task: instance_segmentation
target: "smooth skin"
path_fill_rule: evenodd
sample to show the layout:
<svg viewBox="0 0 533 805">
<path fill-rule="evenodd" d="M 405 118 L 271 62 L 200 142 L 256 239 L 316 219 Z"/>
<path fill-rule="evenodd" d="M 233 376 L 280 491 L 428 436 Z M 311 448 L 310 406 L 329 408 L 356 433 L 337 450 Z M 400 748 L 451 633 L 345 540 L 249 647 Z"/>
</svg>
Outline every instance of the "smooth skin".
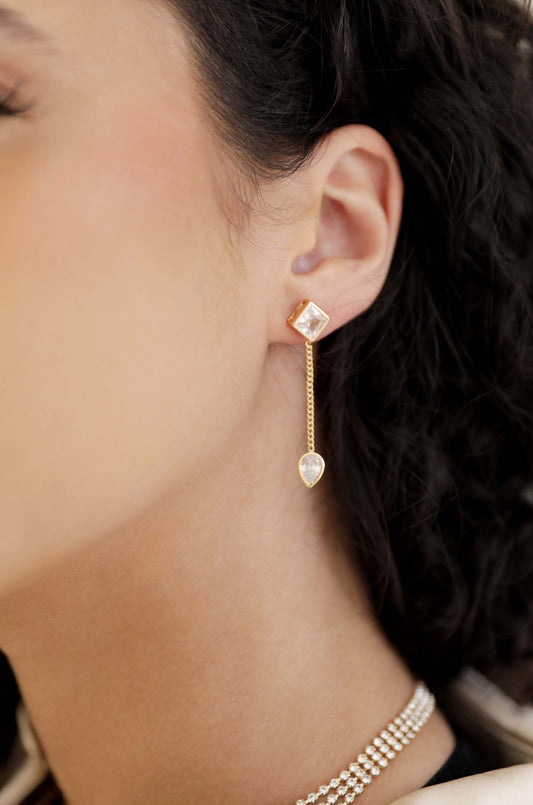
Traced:
<svg viewBox="0 0 533 805">
<path fill-rule="evenodd" d="M 216 189 L 222 173 L 235 170 L 199 107 L 186 40 L 177 22 L 158 0 L 7 0 L 52 41 L 45 44 L 0 27 L 0 90 L 18 89 L 20 103 L 32 103 L 23 116 L 0 118 L 0 318 L 1 424 L 0 646 L 9 656 L 45 752 L 70 805 L 194 804 L 227 805 L 290 805 L 338 773 L 409 700 L 415 681 L 385 636 L 367 601 L 359 569 L 343 553 L 328 469 L 315 488 L 307 489 L 299 478 L 296 461 L 306 449 L 305 341 L 286 321 L 301 299 L 312 299 L 332 317 L 321 338 L 360 314 L 374 302 L 388 274 L 401 218 L 404 183 L 389 143 L 373 128 L 353 124 L 330 133 L 309 165 L 288 179 L 263 186 L 245 235 L 236 243 Z M 437 710 L 419 736 L 365 792 L 366 805 L 382 805 L 423 785 L 451 754 L 455 736 Z"/>
</svg>

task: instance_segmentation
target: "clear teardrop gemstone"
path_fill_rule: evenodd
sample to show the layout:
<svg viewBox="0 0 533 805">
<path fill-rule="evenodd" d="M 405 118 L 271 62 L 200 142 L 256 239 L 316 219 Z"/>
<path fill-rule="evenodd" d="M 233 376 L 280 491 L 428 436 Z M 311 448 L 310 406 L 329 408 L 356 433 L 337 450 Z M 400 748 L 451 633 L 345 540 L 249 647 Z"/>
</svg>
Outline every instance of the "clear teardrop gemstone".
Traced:
<svg viewBox="0 0 533 805">
<path fill-rule="evenodd" d="M 321 478 L 325 468 L 325 463 L 323 458 L 319 453 L 311 451 L 304 454 L 300 457 L 298 465 L 300 475 L 305 484 L 310 487 L 317 483 L 320 478 Z"/>
</svg>

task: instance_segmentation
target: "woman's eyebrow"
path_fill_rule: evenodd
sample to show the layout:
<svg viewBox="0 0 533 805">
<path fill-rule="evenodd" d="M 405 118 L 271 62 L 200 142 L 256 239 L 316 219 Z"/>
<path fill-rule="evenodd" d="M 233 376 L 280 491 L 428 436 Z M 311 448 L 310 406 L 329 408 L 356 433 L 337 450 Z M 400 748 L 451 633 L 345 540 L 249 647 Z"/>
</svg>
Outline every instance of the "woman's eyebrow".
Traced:
<svg viewBox="0 0 533 805">
<path fill-rule="evenodd" d="M 23 16 L 21 12 L 0 4 L 0 36 L 35 45 L 48 46 L 49 49 L 52 44 L 52 40 L 48 34 L 33 25 Z"/>
</svg>

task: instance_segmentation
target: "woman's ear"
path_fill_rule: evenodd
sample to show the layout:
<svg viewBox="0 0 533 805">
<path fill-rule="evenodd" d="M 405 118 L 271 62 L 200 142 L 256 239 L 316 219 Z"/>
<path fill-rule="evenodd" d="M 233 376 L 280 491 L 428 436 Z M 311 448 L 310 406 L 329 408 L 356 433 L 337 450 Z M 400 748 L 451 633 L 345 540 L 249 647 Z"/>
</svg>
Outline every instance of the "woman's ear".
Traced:
<svg viewBox="0 0 533 805">
<path fill-rule="evenodd" d="M 403 197 L 403 181 L 397 159 L 387 140 L 376 130 L 363 124 L 353 124 L 334 130 L 322 142 L 311 164 L 292 177 L 290 190 L 296 213 L 291 219 L 290 248 L 277 290 L 280 295 L 275 302 L 269 328 L 270 342 L 300 343 L 302 338 L 285 320 L 302 299 L 309 299 L 321 307 L 331 318 L 319 337 L 323 337 L 358 315 L 371 305 L 381 290 L 390 266 L 400 225 Z"/>
</svg>

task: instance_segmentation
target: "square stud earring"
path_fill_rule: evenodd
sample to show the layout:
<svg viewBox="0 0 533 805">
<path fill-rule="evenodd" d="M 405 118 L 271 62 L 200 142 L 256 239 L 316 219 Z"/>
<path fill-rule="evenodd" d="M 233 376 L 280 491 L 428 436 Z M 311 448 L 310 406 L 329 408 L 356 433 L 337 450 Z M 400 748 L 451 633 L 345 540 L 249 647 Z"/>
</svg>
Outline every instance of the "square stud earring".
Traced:
<svg viewBox="0 0 533 805">
<path fill-rule="evenodd" d="M 304 299 L 298 305 L 294 311 L 287 319 L 288 324 L 305 337 L 307 377 L 306 383 L 307 397 L 307 443 L 308 451 L 301 456 L 298 462 L 298 469 L 301 478 L 308 488 L 314 486 L 324 474 L 325 464 L 324 458 L 314 448 L 314 400 L 313 343 L 330 320 L 329 315 L 313 302 Z"/>
</svg>

